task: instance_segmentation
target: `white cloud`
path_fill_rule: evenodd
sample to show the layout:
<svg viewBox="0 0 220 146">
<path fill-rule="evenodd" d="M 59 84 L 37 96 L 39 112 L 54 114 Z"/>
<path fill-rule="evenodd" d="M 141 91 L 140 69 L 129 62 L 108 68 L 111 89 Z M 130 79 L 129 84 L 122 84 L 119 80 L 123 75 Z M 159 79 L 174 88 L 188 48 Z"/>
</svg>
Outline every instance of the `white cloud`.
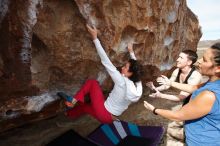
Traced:
<svg viewBox="0 0 220 146">
<path fill-rule="evenodd" d="M 220 12 L 219 8 L 220 4 L 220 0 L 187 0 L 187 4 L 190 9 L 198 16 L 199 22 L 202 27 L 203 36 L 202 36 L 201 40 L 215 40 L 220 38 Z"/>
</svg>

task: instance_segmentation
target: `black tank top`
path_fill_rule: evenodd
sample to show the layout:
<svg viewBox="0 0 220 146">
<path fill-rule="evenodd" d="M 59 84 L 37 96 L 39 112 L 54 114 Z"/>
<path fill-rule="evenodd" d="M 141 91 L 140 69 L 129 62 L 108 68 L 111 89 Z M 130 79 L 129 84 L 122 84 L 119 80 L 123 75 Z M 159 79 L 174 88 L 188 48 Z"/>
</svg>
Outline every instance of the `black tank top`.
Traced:
<svg viewBox="0 0 220 146">
<path fill-rule="evenodd" d="M 191 75 L 192 75 L 193 71 L 195 71 L 195 67 L 193 66 L 191 70 L 187 76 L 183 83 L 188 84 L 188 80 Z M 186 97 L 183 101 L 183 106 L 189 102 L 191 95 L 190 93 L 190 95 Z M 177 77 L 175 81 L 180 83 L 180 77 L 181 71 L 179 68 L 179 71 L 177 75 Z"/>
</svg>

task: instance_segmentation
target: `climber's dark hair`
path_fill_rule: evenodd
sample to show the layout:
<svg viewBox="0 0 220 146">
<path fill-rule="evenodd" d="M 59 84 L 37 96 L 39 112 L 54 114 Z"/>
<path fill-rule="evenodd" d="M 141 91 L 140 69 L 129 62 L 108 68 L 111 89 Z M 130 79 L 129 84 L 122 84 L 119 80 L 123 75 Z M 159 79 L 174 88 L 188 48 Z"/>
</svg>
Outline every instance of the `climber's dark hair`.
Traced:
<svg viewBox="0 0 220 146">
<path fill-rule="evenodd" d="M 220 42 L 213 44 L 210 48 L 214 50 L 214 60 L 216 65 L 219 66 L 220 66 Z"/>
<path fill-rule="evenodd" d="M 131 81 L 136 82 L 140 81 L 140 80 L 142 73 L 142 66 L 137 60 L 131 59 L 128 61 L 130 63 L 129 70 L 128 71 L 133 73 L 129 78 Z"/>
<path fill-rule="evenodd" d="M 192 65 L 193 67 L 193 64 L 197 61 L 198 57 L 197 53 L 195 51 L 191 50 L 183 50 L 182 53 L 186 54 L 188 57 L 187 58 L 192 61 L 191 67 Z"/>
</svg>

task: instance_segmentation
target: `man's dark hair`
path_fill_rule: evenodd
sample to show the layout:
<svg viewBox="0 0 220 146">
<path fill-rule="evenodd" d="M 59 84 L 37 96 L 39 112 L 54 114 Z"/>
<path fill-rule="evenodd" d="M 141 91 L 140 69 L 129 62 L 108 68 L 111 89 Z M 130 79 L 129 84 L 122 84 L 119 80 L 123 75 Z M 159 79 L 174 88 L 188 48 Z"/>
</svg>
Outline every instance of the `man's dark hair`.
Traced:
<svg viewBox="0 0 220 146">
<path fill-rule="evenodd" d="M 198 57 L 197 53 L 195 51 L 189 50 L 184 50 L 181 52 L 185 54 L 189 57 L 187 58 L 192 61 L 191 67 L 192 65 L 193 67 L 193 64 L 197 61 Z"/>
<path fill-rule="evenodd" d="M 142 66 L 137 60 L 131 59 L 128 61 L 130 63 L 129 72 L 130 72 L 134 73 L 128 78 L 132 81 L 135 82 L 141 81 L 140 80 L 142 73 Z"/>
<path fill-rule="evenodd" d="M 220 64 L 220 42 L 214 44 L 209 48 L 214 49 L 214 60 L 217 66 L 219 66 Z"/>
</svg>

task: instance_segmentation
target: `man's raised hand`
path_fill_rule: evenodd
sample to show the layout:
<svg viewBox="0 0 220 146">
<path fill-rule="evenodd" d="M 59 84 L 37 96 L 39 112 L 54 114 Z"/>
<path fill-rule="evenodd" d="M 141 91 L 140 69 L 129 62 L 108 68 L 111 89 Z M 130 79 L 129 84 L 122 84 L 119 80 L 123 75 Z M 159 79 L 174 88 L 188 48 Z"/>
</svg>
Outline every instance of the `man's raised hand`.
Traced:
<svg viewBox="0 0 220 146">
<path fill-rule="evenodd" d="M 158 78 L 157 81 L 160 85 L 165 85 L 170 87 L 172 82 L 171 81 L 171 80 L 166 77 L 167 76 L 161 75 L 162 76 Z"/>
</svg>

